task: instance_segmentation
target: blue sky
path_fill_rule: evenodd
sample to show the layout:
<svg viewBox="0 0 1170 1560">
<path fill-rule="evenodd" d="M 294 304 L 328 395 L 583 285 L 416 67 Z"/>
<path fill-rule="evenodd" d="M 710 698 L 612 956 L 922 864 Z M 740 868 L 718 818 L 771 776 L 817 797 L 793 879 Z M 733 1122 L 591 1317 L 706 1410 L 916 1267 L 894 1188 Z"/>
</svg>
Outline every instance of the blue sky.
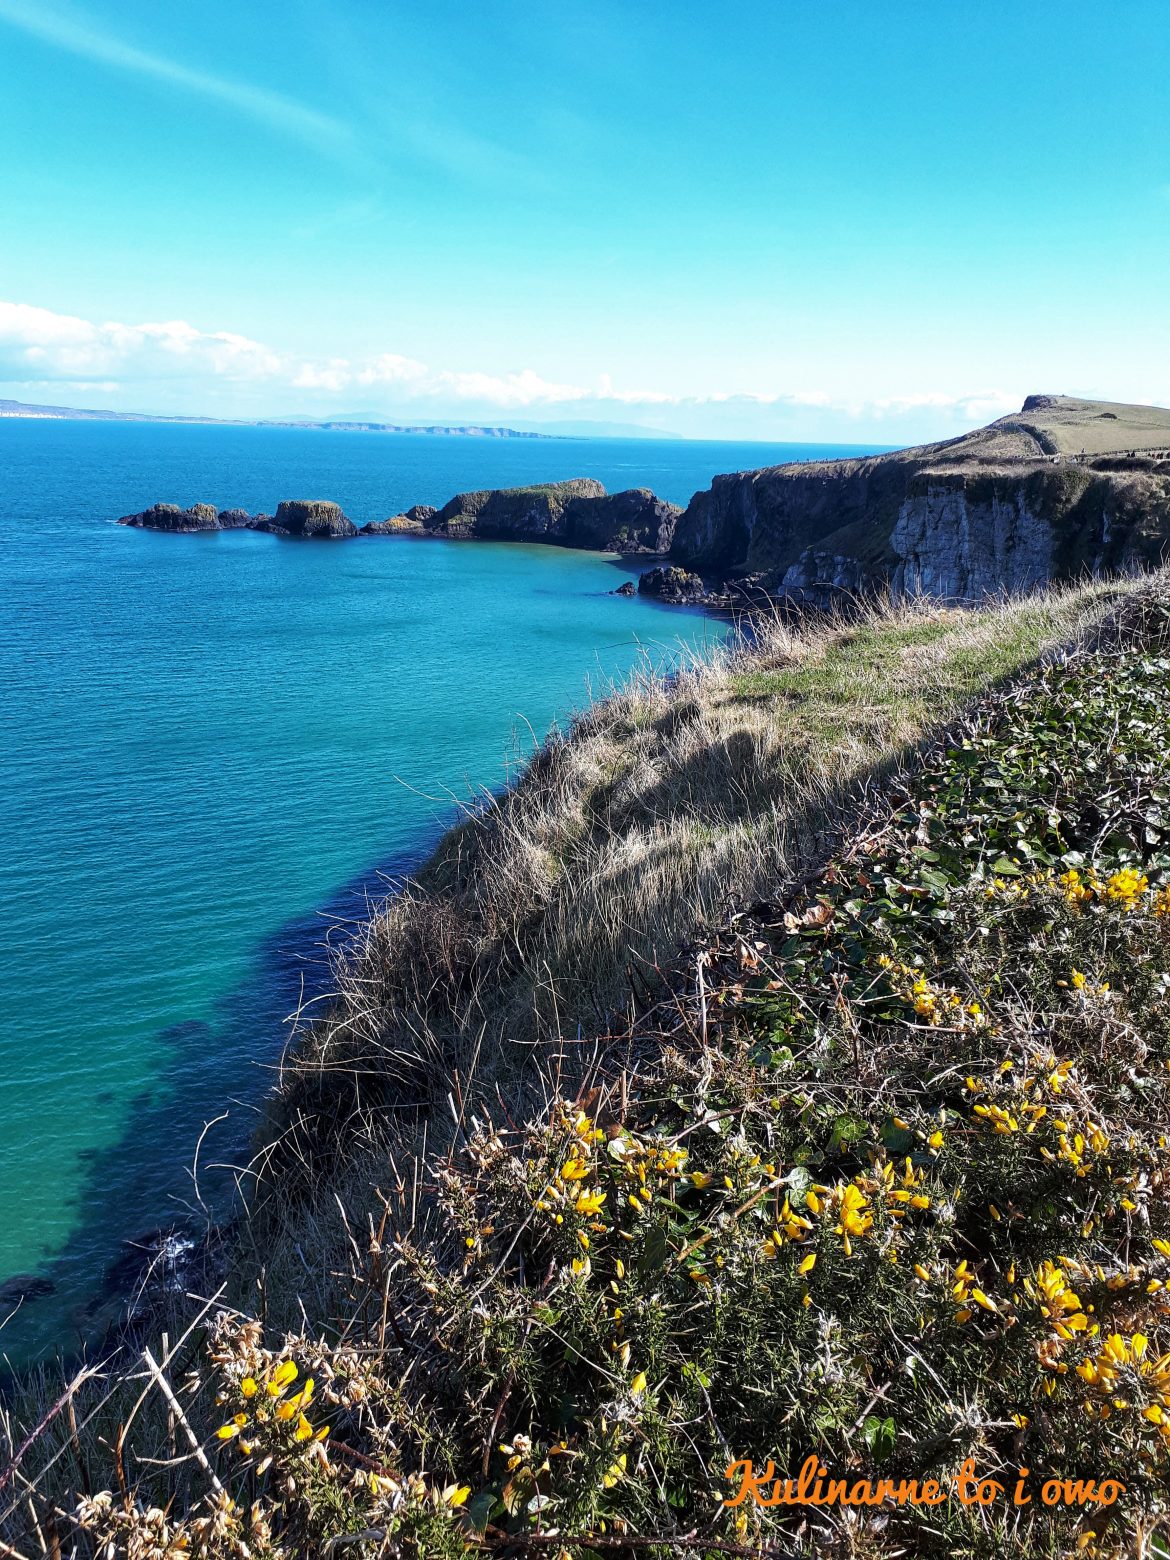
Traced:
<svg viewBox="0 0 1170 1560">
<path fill-rule="evenodd" d="M 1163 0 L 980 0 L 749 0 L 725 9 L 703 2 L 461 5 L 450 0 L 211 0 L 181 8 L 134 0 L 0 0 L 0 397 L 227 416 L 372 413 L 403 421 L 620 421 L 707 437 L 905 440 L 951 434 L 1000 414 L 1035 389 L 1170 404 L 1170 115 L 1170 14 Z"/>
</svg>

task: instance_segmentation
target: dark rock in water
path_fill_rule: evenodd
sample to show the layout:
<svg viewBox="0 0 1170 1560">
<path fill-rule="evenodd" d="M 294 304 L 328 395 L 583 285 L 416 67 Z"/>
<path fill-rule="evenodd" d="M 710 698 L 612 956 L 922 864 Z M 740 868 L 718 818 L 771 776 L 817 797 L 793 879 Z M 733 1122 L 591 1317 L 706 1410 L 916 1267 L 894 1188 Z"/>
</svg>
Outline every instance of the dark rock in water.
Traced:
<svg viewBox="0 0 1170 1560">
<path fill-rule="evenodd" d="M 162 531 L 181 532 L 213 531 L 220 529 L 219 519 L 213 505 L 199 504 L 185 510 L 176 505 L 168 503 L 157 503 L 147 510 L 121 517 L 118 524 Z"/>
<path fill-rule="evenodd" d="M 362 526 L 360 534 L 372 536 L 424 536 L 428 534 L 421 520 L 413 519 L 407 513 L 390 517 L 385 520 L 369 522 Z"/>
<path fill-rule="evenodd" d="M 459 494 L 440 510 L 422 521 L 427 530 L 454 538 L 541 541 L 596 550 L 629 553 L 664 553 L 669 549 L 680 510 L 640 488 L 610 496 L 595 479 L 581 478 L 567 481 L 512 489 L 478 491 Z"/>
<path fill-rule="evenodd" d="M 416 504 L 405 511 L 404 518 L 408 520 L 424 523 L 432 519 L 438 514 L 438 510 L 433 506 L 424 504 Z"/>
<path fill-rule="evenodd" d="M 700 576 L 677 566 L 664 566 L 649 570 L 641 576 L 638 585 L 638 593 L 672 604 L 702 603 L 708 599 L 708 592 Z"/>
<path fill-rule="evenodd" d="M 572 500 L 566 507 L 564 540 L 570 545 L 597 550 L 633 554 L 644 553 L 665 554 L 671 546 L 676 522 L 681 513 L 681 509 L 658 498 L 648 489 L 632 489 L 612 495 Z"/>
<path fill-rule="evenodd" d="M 342 512 L 338 504 L 328 501 L 283 501 L 278 505 L 273 524 L 262 528 L 274 532 L 304 538 L 351 538 L 358 534 L 357 528 Z"/>
<path fill-rule="evenodd" d="M 634 581 L 626 581 L 612 593 L 622 596 L 631 597 L 636 596 L 637 588 Z"/>
<path fill-rule="evenodd" d="M 233 508 L 220 511 L 218 515 L 218 519 L 221 529 L 249 528 L 253 523 L 252 517 L 245 509 Z"/>
<path fill-rule="evenodd" d="M 482 490 L 457 494 L 431 518 L 428 528 L 452 538 L 517 539 L 539 541 L 563 541 L 565 509 L 572 499 L 605 497 L 605 487 L 593 479 L 581 478 L 562 482 L 499 490 Z"/>
<path fill-rule="evenodd" d="M 34 1300 L 46 1297 L 54 1293 L 55 1285 L 49 1278 L 36 1274 L 16 1274 L 0 1284 L 0 1307 L 10 1307 L 25 1301 Z"/>
</svg>

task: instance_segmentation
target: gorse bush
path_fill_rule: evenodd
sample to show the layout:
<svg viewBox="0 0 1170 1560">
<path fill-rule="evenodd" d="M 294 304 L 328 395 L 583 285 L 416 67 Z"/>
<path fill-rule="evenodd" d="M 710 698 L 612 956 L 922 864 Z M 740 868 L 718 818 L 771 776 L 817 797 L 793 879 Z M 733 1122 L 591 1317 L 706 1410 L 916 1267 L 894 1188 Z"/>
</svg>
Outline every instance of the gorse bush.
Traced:
<svg viewBox="0 0 1170 1560">
<path fill-rule="evenodd" d="M 650 672 L 578 715 L 565 732 L 554 732 L 513 787 L 452 830 L 418 878 L 384 903 L 338 962 L 336 998 L 291 1055 L 273 1099 L 271 1182 L 278 1210 L 325 1177 L 335 1184 L 368 1140 L 382 1153 L 387 1109 L 440 1097 L 454 1070 L 510 1091 L 525 1046 L 547 1049 L 578 1028 L 604 1036 L 664 994 L 677 946 L 821 859 L 855 807 L 858 786 L 891 771 L 969 699 L 1013 676 L 1045 649 L 1074 637 L 1124 594 L 1119 585 L 1096 584 L 965 612 L 913 600 L 794 626 L 773 618 L 667 680 Z"/>
<path fill-rule="evenodd" d="M 452 1089 L 452 1139 L 411 1166 L 368 1158 L 370 1219 L 339 1210 L 347 1258 L 334 1277 L 344 1301 L 286 1336 L 229 1307 L 189 1344 L 177 1404 L 200 1449 L 72 1490 L 55 1474 L 32 1503 L 48 1553 L 227 1557 L 538 1555 L 1034 1556 L 1155 1554 L 1170 1488 L 1170 702 L 1170 612 L 1157 589 L 1137 593 L 1115 629 L 1044 664 L 978 704 L 864 805 L 846 841 L 788 892 L 727 920 L 676 966 L 673 992 L 586 1064 L 546 1064 L 544 1093 L 519 1114 L 503 1090 Z M 37 1442 L 43 1453 L 68 1457 L 71 1438 L 56 1420 Z"/>
</svg>

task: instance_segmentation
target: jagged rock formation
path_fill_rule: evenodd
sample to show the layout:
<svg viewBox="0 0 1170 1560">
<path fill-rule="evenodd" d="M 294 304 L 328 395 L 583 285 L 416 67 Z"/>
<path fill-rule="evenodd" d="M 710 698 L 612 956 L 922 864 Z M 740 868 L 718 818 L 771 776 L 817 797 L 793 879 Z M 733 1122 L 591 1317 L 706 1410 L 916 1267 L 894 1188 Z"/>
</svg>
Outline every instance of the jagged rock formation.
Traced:
<svg viewBox="0 0 1170 1560">
<path fill-rule="evenodd" d="M 426 522 L 430 521 L 439 513 L 434 506 L 416 504 L 402 514 L 396 515 L 382 521 L 371 521 L 359 528 L 362 535 L 382 536 L 405 535 L 425 535 Z"/>
<path fill-rule="evenodd" d="M 352 538 L 358 534 L 357 527 L 342 512 L 338 504 L 328 501 L 303 501 L 284 501 L 278 504 L 275 515 L 270 523 L 257 524 L 256 528 L 299 538 Z"/>
<path fill-rule="evenodd" d="M 699 575 L 677 566 L 669 565 L 652 569 L 642 575 L 638 584 L 638 593 L 673 604 L 697 604 L 707 600 L 708 592 L 702 579 Z"/>
<path fill-rule="evenodd" d="M 727 579 L 745 575 L 771 593 L 823 604 L 835 595 L 884 585 L 899 593 L 921 593 L 959 601 L 1025 591 L 1052 579 L 1091 573 L 1127 573 L 1154 566 L 1170 553 L 1170 411 L 1032 395 L 1020 412 L 956 440 L 865 459 L 805 463 L 716 477 L 709 490 L 696 494 L 677 524 L 670 556 L 687 567 L 704 569 Z"/>
<path fill-rule="evenodd" d="M 184 532 L 214 531 L 222 528 L 215 508 L 207 504 L 197 504 L 188 509 L 169 503 L 157 503 L 146 510 L 122 517 L 117 522 L 122 525 L 163 531 Z"/>
<path fill-rule="evenodd" d="M 172 504 L 158 504 L 138 514 L 122 517 L 120 524 L 170 531 L 194 531 L 245 527 L 285 537 L 322 538 L 378 537 L 403 535 L 548 542 L 591 550 L 662 555 L 668 551 L 680 509 L 642 488 L 611 495 L 594 479 L 575 479 L 565 482 L 513 489 L 476 491 L 457 495 L 440 510 L 420 504 L 385 520 L 368 522 L 359 531 L 335 503 L 323 501 L 286 501 L 279 504 L 275 516 L 250 516 L 243 510 L 216 511 L 203 503 L 185 511 Z"/>
<path fill-rule="evenodd" d="M 511 489 L 470 492 L 457 495 L 422 525 L 427 532 L 458 539 L 470 538 L 548 542 L 600 551 L 659 554 L 668 551 L 680 509 L 657 498 L 650 490 L 636 489 L 609 496 L 601 482 L 581 478 L 557 483 Z"/>
</svg>

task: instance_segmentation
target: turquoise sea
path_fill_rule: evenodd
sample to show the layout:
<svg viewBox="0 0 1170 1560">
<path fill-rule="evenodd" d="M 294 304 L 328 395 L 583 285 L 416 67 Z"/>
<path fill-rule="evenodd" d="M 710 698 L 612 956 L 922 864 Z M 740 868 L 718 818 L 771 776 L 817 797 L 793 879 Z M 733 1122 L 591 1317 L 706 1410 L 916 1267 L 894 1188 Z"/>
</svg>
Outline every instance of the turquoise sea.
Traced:
<svg viewBox="0 0 1170 1560">
<path fill-rule="evenodd" d="M 271 510 L 282 497 L 335 498 L 358 524 L 466 489 L 592 475 L 613 491 L 640 484 L 681 503 L 719 472 L 844 449 L 678 442 L 495 440 L 203 426 L 0 420 L 0 885 L 4 994 L 0 1015 L 0 1297 L 0 1323 L 16 1305 L 15 1274 L 41 1280 L 0 1333 L 0 1353 L 73 1347 L 114 1300 L 129 1242 L 165 1224 L 200 1222 L 199 1198 L 221 1209 L 286 1030 L 297 1001 L 327 988 L 326 936 L 423 856 L 464 797 L 502 782 L 547 727 L 647 657 L 661 666 L 727 632 L 707 617 L 609 593 L 638 570 L 630 562 L 548 547 L 371 539 L 306 544 L 250 533 L 168 537 L 114 526 L 113 519 L 159 499 Z M 201 1127 L 228 1108 L 202 1142 L 198 1187 L 189 1170 Z"/>
</svg>

